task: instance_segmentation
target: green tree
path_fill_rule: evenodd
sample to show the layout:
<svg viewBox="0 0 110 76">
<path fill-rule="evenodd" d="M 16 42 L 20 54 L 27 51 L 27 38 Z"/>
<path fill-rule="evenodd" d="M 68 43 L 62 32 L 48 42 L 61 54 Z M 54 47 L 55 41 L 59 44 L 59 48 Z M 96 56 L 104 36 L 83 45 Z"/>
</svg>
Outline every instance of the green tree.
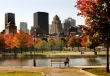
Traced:
<svg viewBox="0 0 110 76">
<path fill-rule="evenodd" d="M 42 54 L 43 52 L 47 47 L 47 41 L 43 40 L 41 40 L 34 46 L 37 48 L 42 50 Z"/>
<path fill-rule="evenodd" d="M 65 40 L 64 42 L 63 38 L 59 38 L 57 42 L 56 43 L 56 47 L 60 49 L 60 53 L 65 45 Z"/>
<path fill-rule="evenodd" d="M 67 41 L 68 43 L 69 37 L 65 37 L 66 43 L 66 48 L 68 48 Z"/>
<path fill-rule="evenodd" d="M 91 43 L 89 45 L 87 42 L 87 47 L 91 49 L 94 49 L 94 54 L 97 55 L 97 52 L 95 47 L 99 46 L 100 43 L 98 42 L 97 38 L 93 38 L 89 36 L 88 39 Z"/>
<path fill-rule="evenodd" d="M 78 52 L 79 50 L 80 52 L 79 47 L 81 47 L 81 43 L 82 39 L 78 36 L 76 37 L 75 37 L 73 41 L 76 47 L 78 47 Z"/>
<path fill-rule="evenodd" d="M 51 49 L 51 52 L 55 46 L 55 43 L 53 39 L 52 39 L 48 41 L 47 46 L 47 47 Z"/>
</svg>

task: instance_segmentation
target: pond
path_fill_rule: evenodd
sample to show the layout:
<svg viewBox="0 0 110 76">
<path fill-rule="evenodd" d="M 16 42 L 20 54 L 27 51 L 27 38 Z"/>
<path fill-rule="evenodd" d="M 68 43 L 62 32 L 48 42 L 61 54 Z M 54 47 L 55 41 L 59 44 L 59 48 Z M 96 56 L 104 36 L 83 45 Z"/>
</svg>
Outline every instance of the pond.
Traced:
<svg viewBox="0 0 110 76">
<path fill-rule="evenodd" d="M 29 57 L 20 57 L 22 58 L 16 57 L 18 58 L 10 57 L 0 57 L 0 66 L 33 66 L 33 58 Z M 70 58 L 70 67 L 75 66 L 83 66 L 92 65 L 90 66 L 95 65 L 106 65 L 106 57 L 102 57 L 90 58 L 85 58 L 81 57 L 83 58 Z M 52 59 L 48 58 L 44 58 L 36 57 L 36 66 L 40 67 L 41 66 L 51 66 L 51 62 L 49 61 Z M 53 64 L 52 66 L 59 66 L 59 64 Z M 64 64 L 60 65 L 63 66 L 64 66 Z"/>
</svg>

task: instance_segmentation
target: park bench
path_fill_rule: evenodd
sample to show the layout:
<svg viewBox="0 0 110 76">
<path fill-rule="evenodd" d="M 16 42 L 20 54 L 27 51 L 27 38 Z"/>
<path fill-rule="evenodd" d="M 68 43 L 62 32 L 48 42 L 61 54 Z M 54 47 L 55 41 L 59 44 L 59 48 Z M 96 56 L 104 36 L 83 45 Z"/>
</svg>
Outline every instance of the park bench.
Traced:
<svg viewBox="0 0 110 76">
<path fill-rule="evenodd" d="M 51 66 L 52 68 L 52 64 L 59 64 L 59 66 L 60 68 L 62 63 L 63 65 L 65 61 L 65 59 L 52 59 L 51 57 Z M 69 66 L 69 61 L 68 63 L 68 68 Z"/>
</svg>

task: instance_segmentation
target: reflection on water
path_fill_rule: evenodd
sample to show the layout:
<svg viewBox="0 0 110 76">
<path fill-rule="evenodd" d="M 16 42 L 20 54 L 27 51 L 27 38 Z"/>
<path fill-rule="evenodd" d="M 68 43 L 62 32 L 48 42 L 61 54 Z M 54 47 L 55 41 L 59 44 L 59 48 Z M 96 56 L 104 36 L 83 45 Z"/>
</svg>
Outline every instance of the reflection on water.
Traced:
<svg viewBox="0 0 110 76">
<path fill-rule="evenodd" d="M 1 57 L 0 60 L 0 66 L 33 66 L 33 58 L 31 57 L 23 57 L 19 58 L 9 57 Z M 106 65 L 106 57 L 98 57 L 96 58 L 70 58 L 70 66 L 75 66 L 90 65 Z M 51 62 L 50 61 L 51 59 L 44 57 L 46 58 L 40 57 L 36 57 L 36 66 L 51 66 Z M 53 64 L 53 66 L 59 66 L 59 64 Z M 63 64 L 60 66 L 65 66 Z"/>
</svg>

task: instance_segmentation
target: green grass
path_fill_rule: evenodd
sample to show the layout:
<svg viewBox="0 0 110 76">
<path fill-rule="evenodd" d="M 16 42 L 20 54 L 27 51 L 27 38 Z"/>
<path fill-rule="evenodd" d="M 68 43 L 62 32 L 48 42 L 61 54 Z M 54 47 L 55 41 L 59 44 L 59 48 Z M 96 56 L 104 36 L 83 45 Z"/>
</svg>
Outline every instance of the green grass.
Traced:
<svg viewBox="0 0 110 76">
<path fill-rule="evenodd" d="M 85 71 L 86 71 L 99 76 L 110 76 L 110 73 L 106 73 L 106 68 L 92 68 L 90 69 L 85 69 Z"/>
<path fill-rule="evenodd" d="M 0 73 L 0 76 L 42 76 L 42 74 L 41 73 L 29 72 L 8 72 L 6 73 Z"/>
<path fill-rule="evenodd" d="M 52 51 L 48 51 L 43 51 L 43 54 L 53 54 Z M 73 51 L 61 51 L 62 54 L 63 53 L 68 53 L 72 52 L 73 54 Z M 36 54 L 42 54 L 42 51 L 38 51 L 36 52 L 35 53 Z M 57 54 L 58 53 L 60 53 L 60 51 L 53 51 L 54 52 Z M 30 54 L 30 52 L 26 52 L 26 54 Z M 34 54 L 34 50 L 33 52 L 32 50 L 32 54 Z"/>
<path fill-rule="evenodd" d="M 98 52 L 99 56 L 101 54 L 106 54 L 106 51 L 101 51 L 103 52 Z M 110 52 L 109 51 L 109 53 L 110 53 Z"/>
</svg>

